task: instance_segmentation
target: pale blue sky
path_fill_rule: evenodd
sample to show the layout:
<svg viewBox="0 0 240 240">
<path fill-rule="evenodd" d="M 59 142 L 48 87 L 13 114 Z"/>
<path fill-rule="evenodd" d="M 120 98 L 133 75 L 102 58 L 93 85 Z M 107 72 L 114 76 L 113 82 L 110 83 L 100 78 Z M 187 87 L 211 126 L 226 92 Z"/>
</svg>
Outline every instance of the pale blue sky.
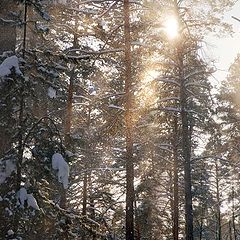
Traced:
<svg viewBox="0 0 240 240">
<path fill-rule="evenodd" d="M 238 1 L 233 8 L 233 9 L 225 14 L 225 21 L 228 23 L 233 25 L 234 33 L 232 36 L 228 36 L 219 38 L 211 36 L 207 37 L 206 40 L 208 44 L 207 43 L 206 49 L 206 53 L 210 58 L 215 60 L 215 64 L 218 69 L 219 69 L 214 75 L 216 79 L 215 80 L 215 84 L 217 84 L 226 77 L 228 72 L 227 72 L 230 66 L 234 61 L 234 60 L 238 53 L 240 53 L 240 22 L 236 21 L 231 17 L 234 16 L 240 19 L 240 1 Z"/>
</svg>

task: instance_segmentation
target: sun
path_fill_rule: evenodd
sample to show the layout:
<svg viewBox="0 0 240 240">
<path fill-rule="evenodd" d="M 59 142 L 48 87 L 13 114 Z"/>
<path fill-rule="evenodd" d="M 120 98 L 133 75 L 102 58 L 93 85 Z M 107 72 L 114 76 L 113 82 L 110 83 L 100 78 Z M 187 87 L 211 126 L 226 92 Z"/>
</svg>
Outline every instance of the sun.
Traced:
<svg viewBox="0 0 240 240">
<path fill-rule="evenodd" d="M 177 37 L 178 36 L 179 26 L 177 19 L 173 17 L 168 17 L 170 18 L 167 18 L 163 25 L 164 25 L 164 29 L 167 35 L 170 39 L 173 39 Z"/>
</svg>

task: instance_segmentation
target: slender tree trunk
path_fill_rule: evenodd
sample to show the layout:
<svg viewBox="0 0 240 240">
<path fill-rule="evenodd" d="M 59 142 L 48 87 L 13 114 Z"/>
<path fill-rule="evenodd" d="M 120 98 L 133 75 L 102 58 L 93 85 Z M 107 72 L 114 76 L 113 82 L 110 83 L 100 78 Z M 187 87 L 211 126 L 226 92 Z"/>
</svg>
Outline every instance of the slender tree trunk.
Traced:
<svg viewBox="0 0 240 240">
<path fill-rule="evenodd" d="M 86 210 L 87 206 L 87 187 L 88 179 L 87 172 L 84 173 L 83 188 L 83 195 L 82 210 L 82 215 L 86 216 L 87 212 Z"/>
<path fill-rule="evenodd" d="M 15 187 L 17 192 L 20 188 L 21 186 L 22 176 L 22 167 L 24 148 L 24 135 L 23 137 L 24 131 L 24 126 L 25 128 L 24 119 L 25 103 L 24 92 L 25 84 L 24 79 L 22 76 L 21 79 L 19 91 L 19 96 L 20 100 L 19 105 L 18 128 L 19 128 L 18 133 L 18 157 L 16 165 L 16 178 Z M 27 14 L 28 7 L 25 1 L 24 4 L 24 23 L 23 46 L 22 56 L 24 60 L 25 59 L 26 41 L 27 18 Z M 17 212 L 14 216 L 14 232 L 17 233 L 19 229 L 20 216 Z"/>
<path fill-rule="evenodd" d="M 75 68 L 74 66 L 70 73 L 70 77 L 69 82 L 67 100 L 66 113 L 66 117 L 64 125 L 64 136 L 65 146 L 68 148 L 72 147 L 71 146 L 71 134 L 72 120 L 73 96 L 73 92 L 75 76 Z M 67 189 L 64 189 L 63 185 L 61 185 L 60 188 L 60 207 L 64 209 L 68 208 L 67 207 Z M 69 239 L 67 228 L 64 232 L 63 237 L 63 239 Z M 73 47 L 75 48 L 77 44 L 77 37 L 74 35 Z M 75 21 L 75 28 L 77 24 Z"/>
<path fill-rule="evenodd" d="M 71 138 L 70 135 L 71 135 L 72 117 L 73 99 L 73 91 L 75 75 L 75 67 L 71 70 L 70 75 L 68 90 L 67 105 L 66 111 L 66 115 L 64 131 L 65 145 L 68 147 L 70 147 L 71 141 L 70 142 Z"/>
<path fill-rule="evenodd" d="M 0 32 L 1 30 L 0 39 L 0 54 L 1 54 L 5 51 L 11 51 L 15 52 L 16 42 L 16 25 L 14 22 L 15 19 L 11 13 L 11 12 L 16 10 L 17 9 L 17 5 L 15 0 L 1 0 L 0 3 Z"/>
<path fill-rule="evenodd" d="M 88 168 L 91 167 L 89 161 L 91 158 L 90 153 L 89 155 L 90 150 L 90 146 L 89 143 L 86 143 L 86 147 L 88 156 L 89 157 L 85 158 L 84 170 L 85 170 L 84 174 L 83 185 L 83 203 L 82 214 L 85 216 L 87 216 L 87 204 L 88 192 L 89 191 L 91 191 L 92 186 L 90 186 L 89 185 L 90 182 L 91 184 L 91 170 L 88 174 Z M 89 131 L 89 130 L 91 122 L 91 108 L 89 108 L 88 111 L 87 128 L 88 133 Z M 84 240 L 86 239 L 85 232 L 82 237 L 82 240 Z M 88 190 L 88 185 L 90 189 Z"/>
<path fill-rule="evenodd" d="M 124 0 L 124 24 L 125 46 L 125 93 L 126 97 L 125 101 L 125 113 L 126 135 L 126 240 L 134 240 L 134 174 L 133 153 L 133 125 L 131 113 L 132 105 L 132 94 L 131 87 L 132 83 L 131 62 L 131 47 L 130 24 L 130 5 L 129 0 Z"/>
<path fill-rule="evenodd" d="M 174 180 L 174 184 L 173 191 L 174 189 L 173 197 L 174 201 L 173 202 L 173 238 L 174 240 L 178 240 L 179 238 L 179 196 L 178 177 L 178 129 L 177 118 L 175 115 L 174 120 L 174 137 L 173 148 L 174 166 L 173 170 L 174 174 L 174 177 L 173 182 Z"/>
<path fill-rule="evenodd" d="M 90 208 L 90 215 L 91 219 L 95 221 L 96 219 L 95 206 L 93 193 L 92 189 L 94 188 L 92 187 L 91 172 L 89 175 L 89 180 L 90 196 L 89 202 Z M 92 233 L 92 240 L 96 240 L 97 237 L 95 233 Z"/>
<path fill-rule="evenodd" d="M 186 240 L 193 240 L 193 219 L 192 196 L 192 189 L 191 168 L 191 132 L 192 132 L 190 124 L 190 117 L 187 110 L 188 106 L 187 97 L 187 92 L 185 84 L 184 63 L 184 57 L 185 59 L 183 41 L 179 35 L 177 46 L 178 71 L 178 76 L 180 83 L 180 106 L 181 110 L 182 136 L 182 152 L 184 172 L 184 180 L 185 202 L 185 230 Z M 179 11 L 178 1 L 174 0 L 174 9 L 179 25 L 179 29 L 181 29 L 182 23 L 181 17 Z"/>
<path fill-rule="evenodd" d="M 199 236 L 199 240 L 202 240 L 203 236 L 203 233 L 204 219 L 206 207 L 205 204 L 201 203 L 200 202 L 201 206 L 201 209 L 200 222 Z M 201 184 L 200 189 L 204 188 L 203 187 L 203 181 L 201 181 Z"/>
<path fill-rule="evenodd" d="M 219 180 L 219 170 L 218 165 L 216 160 L 215 165 L 216 182 L 216 190 L 217 206 L 217 240 L 222 240 L 222 234 L 221 223 L 221 219 L 220 198 Z"/>
<path fill-rule="evenodd" d="M 232 189 L 232 222 L 233 230 L 234 240 L 237 240 L 237 234 L 235 220 L 235 191 L 233 186 Z"/>
<path fill-rule="evenodd" d="M 64 137 L 65 145 L 68 149 L 70 147 L 71 143 L 71 136 L 72 116 L 73 95 L 73 90 L 75 74 L 75 68 L 73 68 L 70 74 L 70 82 L 68 88 L 68 94 L 66 112 L 66 117 L 64 129 Z M 60 193 L 60 207 L 65 209 L 66 208 L 67 200 L 67 190 L 63 188 L 62 184 L 61 186 Z"/>
<path fill-rule="evenodd" d="M 137 196 L 135 196 L 134 204 L 135 212 L 135 223 L 136 233 L 135 240 L 141 240 L 141 230 L 139 222 L 139 219 L 136 212 L 137 206 L 137 200 L 136 202 Z"/>
<path fill-rule="evenodd" d="M 16 26 L 14 22 L 10 22 L 16 20 L 15 19 L 11 13 L 13 11 L 17 9 L 16 1 L 12 0 L 1 0 L 0 3 L 0 55 L 4 53 L 2 52 L 9 51 L 15 51 L 16 43 Z M 3 157 L 4 153 L 10 149 L 11 147 L 11 134 L 9 133 L 9 129 L 13 126 L 11 126 L 13 121 L 12 118 L 12 108 L 11 103 L 10 105 L 8 101 L 7 106 L 9 106 L 6 111 L 7 116 L 5 117 L 6 121 L 6 125 L 4 126 L 0 126 L 0 158 Z M 9 23 L 8 21 L 9 19 L 10 21 Z"/>
<path fill-rule="evenodd" d="M 202 240 L 203 226 L 203 218 L 201 215 L 200 225 L 199 236 L 199 240 Z"/>
<path fill-rule="evenodd" d="M 193 240 L 193 220 L 192 197 L 192 193 L 191 164 L 191 146 L 189 126 L 189 118 L 187 110 L 187 97 L 185 85 L 184 72 L 183 57 L 182 50 L 180 50 L 179 55 L 179 59 L 180 79 L 181 83 L 180 92 L 181 115 L 182 125 L 182 154 L 184 162 L 184 179 L 185 201 L 185 228 L 186 240 Z"/>
<path fill-rule="evenodd" d="M 231 221 L 230 219 L 228 225 L 229 223 L 229 240 L 233 240 L 232 235 L 232 230 Z"/>
<path fill-rule="evenodd" d="M 83 187 L 83 192 L 82 207 L 82 215 L 85 216 L 87 215 L 87 192 L 88 180 L 88 176 L 86 171 L 84 172 Z M 85 240 L 85 233 L 83 233 L 82 240 Z"/>
</svg>

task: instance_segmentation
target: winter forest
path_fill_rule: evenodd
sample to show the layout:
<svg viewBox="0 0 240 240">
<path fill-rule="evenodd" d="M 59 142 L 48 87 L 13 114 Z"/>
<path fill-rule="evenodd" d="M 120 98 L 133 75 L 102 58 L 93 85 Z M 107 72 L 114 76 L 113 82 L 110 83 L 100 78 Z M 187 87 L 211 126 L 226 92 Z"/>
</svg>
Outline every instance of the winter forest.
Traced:
<svg viewBox="0 0 240 240">
<path fill-rule="evenodd" d="M 233 8 L 238 0 L 0 0 L 0 239 L 29 240 L 220 240 L 240 240 L 240 55 L 236 54 L 225 78 L 214 85 L 214 74 L 217 70 L 215 59 L 208 57 L 205 50 L 207 45 L 206 36 L 213 35 L 219 38 L 233 33 L 232 25 L 224 20 L 224 14 Z M 232 19 L 240 26 L 240 14 Z"/>
</svg>

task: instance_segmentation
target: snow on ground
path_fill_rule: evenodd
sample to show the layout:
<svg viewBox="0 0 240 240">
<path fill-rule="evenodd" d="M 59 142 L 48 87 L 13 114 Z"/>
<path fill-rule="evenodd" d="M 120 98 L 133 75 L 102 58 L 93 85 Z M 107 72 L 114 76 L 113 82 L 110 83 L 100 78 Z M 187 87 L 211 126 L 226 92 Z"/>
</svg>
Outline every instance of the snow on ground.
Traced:
<svg viewBox="0 0 240 240">
<path fill-rule="evenodd" d="M 53 169 L 58 171 L 58 181 L 63 184 L 64 189 L 67 189 L 69 181 L 68 182 L 69 174 L 69 168 L 68 164 L 60 153 L 55 153 L 52 157 L 52 167 Z"/>
<path fill-rule="evenodd" d="M 4 60 L 0 66 L 0 77 L 4 77 L 9 75 L 11 74 L 11 70 L 14 68 L 16 74 L 18 75 L 22 75 L 22 71 L 21 73 L 19 66 L 19 62 L 18 58 L 14 55 L 14 56 L 9 57 Z"/>
</svg>

